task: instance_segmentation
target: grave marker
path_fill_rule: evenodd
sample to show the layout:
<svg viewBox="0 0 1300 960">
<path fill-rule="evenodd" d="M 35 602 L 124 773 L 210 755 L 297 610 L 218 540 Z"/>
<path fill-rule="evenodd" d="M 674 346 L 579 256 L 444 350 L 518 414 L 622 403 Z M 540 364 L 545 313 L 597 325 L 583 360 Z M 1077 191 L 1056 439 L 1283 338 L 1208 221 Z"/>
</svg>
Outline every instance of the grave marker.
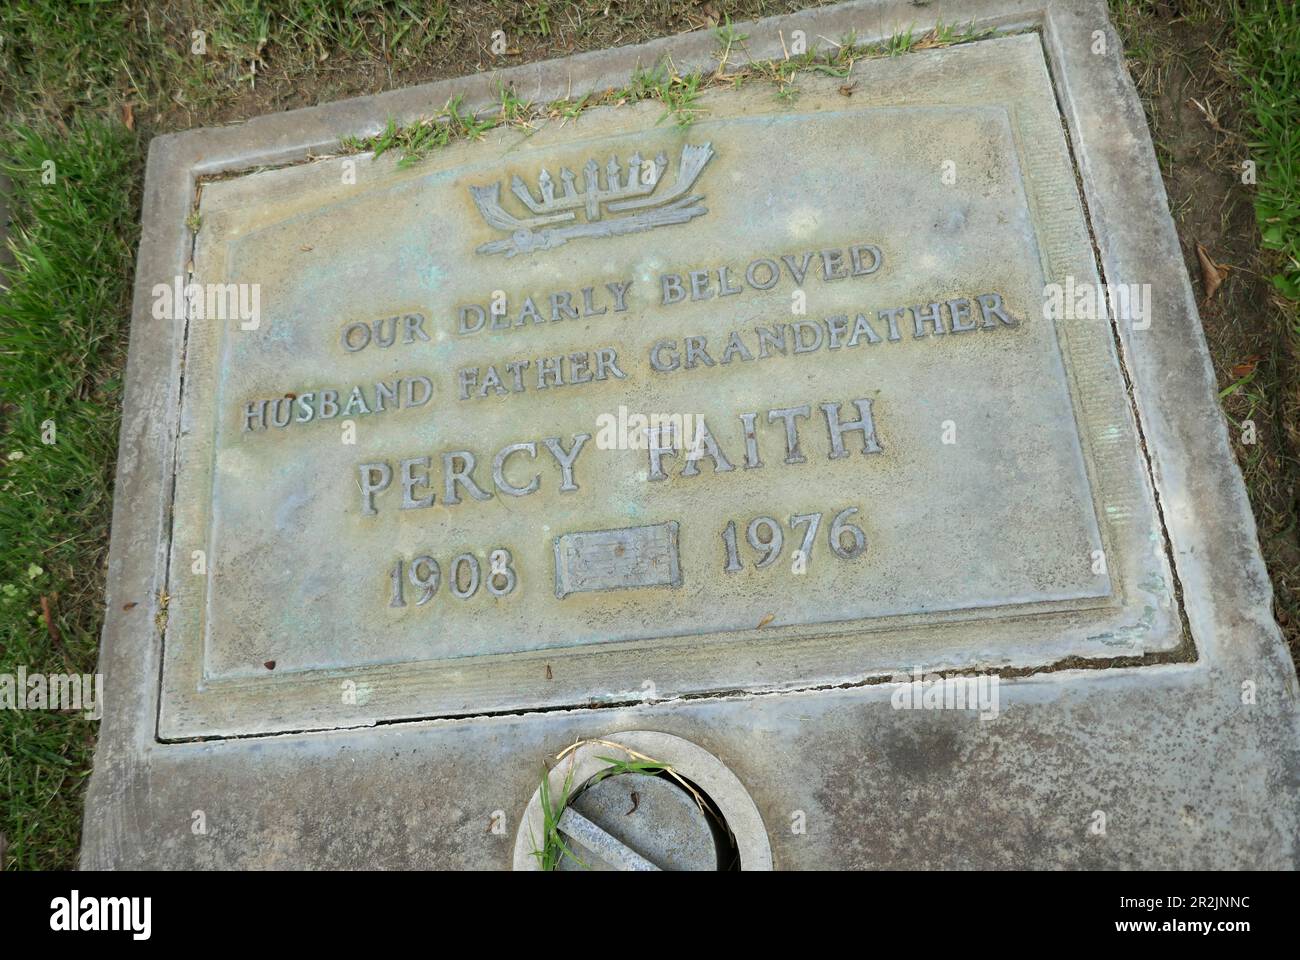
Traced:
<svg viewBox="0 0 1300 960">
<path fill-rule="evenodd" d="M 392 156 L 325 157 L 343 136 L 427 113 L 456 93 L 483 107 L 503 80 L 540 101 L 612 86 L 669 53 L 680 70 L 709 66 L 709 37 L 697 35 L 168 137 L 150 155 L 104 651 L 108 690 L 83 858 L 88 865 L 506 866 L 528 861 L 478 819 L 518 829 L 542 759 L 575 741 L 633 731 L 703 772 L 758 834 L 736 838 L 748 866 L 1295 865 L 1297 734 L 1294 673 L 1277 636 L 1247 504 L 1223 431 L 1192 301 L 1141 113 L 1117 47 L 1097 54 L 1091 32 L 1110 34 L 1103 3 L 978 2 L 944 13 L 1001 32 L 970 43 L 855 63 L 850 96 L 841 77 L 804 74 L 792 103 L 758 82 L 708 89 L 689 128 L 663 123 L 658 103 L 601 107 L 527 131 L 506 125 L 405 167 Z M 751 56 L 780 56 L 782 31 L 866 37 L 916 8 L 867 1 L 749 25 Z M 1277 774 L 1244 795 L 1234 785 L 1261 764 Z M 988 673 L 965 699 L 958 673 Z M 188 830 L 200 807 L 210 830 Z"/>
</svg>

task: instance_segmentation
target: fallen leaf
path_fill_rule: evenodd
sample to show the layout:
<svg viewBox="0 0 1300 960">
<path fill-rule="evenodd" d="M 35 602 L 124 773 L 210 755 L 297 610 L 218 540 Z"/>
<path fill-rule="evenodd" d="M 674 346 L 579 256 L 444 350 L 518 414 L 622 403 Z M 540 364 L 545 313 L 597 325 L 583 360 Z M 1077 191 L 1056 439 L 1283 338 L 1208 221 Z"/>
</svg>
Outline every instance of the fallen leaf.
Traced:
<svg viewBox="0 0 1300 960">
<path fill-rule="evenodd" d="M 122 107 L 123 122 L 128 130 L 135 130 L 135 124 L 133 110 L 133 104 L 130 102 L 125 102 Z"/>
<path fill-rule="evenodd" d="M 122 609 L 125 611 L 129 611 L 137 606 L 139 602 L 127 602 L 129 603 L 124 604 Z"/>
<path fill-rule="evenodd" d="M 839 93 L 847 97 L 851 96 L 858 85 L 856 81 L 850 84 L 843 84 L 838 89 Z"/>
<path fill-rule="evenodd" d="M 54 621 L 52 596 L 40 595 L 41 614 L 52 644 L 58 652 L 65 663 L 70 666 L 71 662 L 62 641 L 62 637 L 57 625 Z M 53 598 L 58 598 L 56 593 Z"/>
<path fill-rule="evenodd" d="M 756 628 L 762 628 L 773 621 L 775 618 L 775 614 L 769 613 L 762 618 Z"/>
<path fill-rule="evenodd" d="M 631 808 L 624 815 L 630 815 L 638 809 L 640 800 L 638 792 L 632 791 L 629 796 L 632 804 Z"/>
<path fill-rule="evenodd" d="M 264 663 L 265 668 L 269 670 L 274 670 L 276 666 L 276 661 L 272 660 L 269 660 Z"/>
<path fill-rule="evenodd" d="M 1231 373 L 1234 378 L 1240 378 L 1253 373 L 1261 357 L 1257 355 L 1252 355 L 1231 368 Z"/>
<path fill-rule="evenodd" d="M 1200 242 L 1196 242 L 1195 247 L 1200 265 L 1207 301 L 1213 298 L 1226 278 L 1227 274 L 1231 268 L 1229 266 L 1216 263 L 1205 248 Z"/>
</svg>

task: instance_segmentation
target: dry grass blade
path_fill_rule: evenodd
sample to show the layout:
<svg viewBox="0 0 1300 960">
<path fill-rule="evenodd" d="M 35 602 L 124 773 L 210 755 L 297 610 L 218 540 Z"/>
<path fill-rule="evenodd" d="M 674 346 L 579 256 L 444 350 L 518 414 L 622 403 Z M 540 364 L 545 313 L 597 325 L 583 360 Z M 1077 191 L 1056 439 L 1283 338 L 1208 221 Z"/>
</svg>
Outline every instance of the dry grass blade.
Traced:
<svg viewBox="0 0 1300 960">
<path fill-rule="evenodd" d="M 680 776 L 672 766 L 617 742 L 598 738 L 593 739 L 579 740 L 562 750 L 556 757 L 557 762 L 584 745 L 595 744 L 614 748 L 622 751 L 630 757 L 643 763 L 654 765 L 670 776 L 691 795 L 702 812 L 709 813 L 709 808 L 700 794 L 690 783 Z M 608 762 L 610 758 L 600 758 Z"/>
<path fill-rule="evenodd" d="M 1200 265 L 1205 291 L 1205 296 L 1207 301 L 1213 298 L 1220 288 L 1227 277 L 1230 267 L 1216 263 L 1202 244 L 1197 241 L 1195 248 Z"/>
</svg>

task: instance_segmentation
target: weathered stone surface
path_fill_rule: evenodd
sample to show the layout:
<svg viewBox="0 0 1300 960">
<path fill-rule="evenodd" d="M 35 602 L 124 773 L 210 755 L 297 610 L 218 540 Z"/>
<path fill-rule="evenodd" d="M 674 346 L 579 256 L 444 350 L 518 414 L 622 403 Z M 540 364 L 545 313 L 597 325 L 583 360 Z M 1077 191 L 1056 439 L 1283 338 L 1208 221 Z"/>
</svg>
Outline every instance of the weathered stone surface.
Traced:
<svg viewBox="0 0 1300 960">
<path fill-rule="evenodd" d="M 1108 320 L 1043 317 L 1044 285 L 1096 284 L 1087 232 L 1038 37 L 1023 34 L 860 67 L 864 92 L 846 99 L 837 78 L 807 79 L 793 109 L 759 83 L 702 97 L 703 120 L 684 130 L 656 125 L 658 105 L 610 107 L 531 131 L 505 129 L 404 170 L 395 159 L 340 158 L 203 184 L 193 281 L 260 289 L 259 325 L 192 320 L 187 345 L 161 724 L 164 737 L 325 728 L 380 720 L 631 699 L 648 676 L 660 695 L 831 684 L 922 663 L 932 667 L 1046 664 L 1066 656 L 1137 655 L 1178 645 L 1171 584 Z M 545 207 L 537 230 L 498 231 L 489 217 L 527 217 Z M 659 225 L 635 219 L 686 202 L 689 220 Z M 188 574 L 194 550 L 204 551 L 206 573 Z M 353 701 L 337 694 L 344 678 L 362 691 Z"/>
<path fill-rule="evenodd" d="M 1300 736 L 1295 675 L 1270 616 L 1270 593 L 1142 114 L 1102 4 L 976 0 L 918 8 L 900 1 L 849 4 L 745 26 L 752 57 L 780 56 L 782 35 L 873 37 L 936 20 L 1036 31 L 855 66 L 855 94 L 812 80 L 792 107 L 745 89 L 708 93 L 705 119 L 685 132 L 654 125 L 659 112 L 623 106 L 521 140 L 505 130 L 409 169 L 358 158 L 356 185 L 342 183 L 342 159 L 301 163 L 348 135 L 424 114 L 456 93 L 484 105 L 503 79 L 538 100 L 613 86 L 668 53 L 680 69 L 711 68 L 712 37 L 695 35 L 165 138 L 151 149 L 121 452 L 103 659 L 108 692 L 82 854 L 87 866 L 509 866 L 515 822 L 537 785 L 538 761 L 578 739 L 649 727 L 696 742 L 731 766 L 764 816 L 776 866 L 1295 867 L 1300 860 Z M 592 159 L 666 156 L 665 181 L 706 142 L 712 152 L 665 221 L 627 234 L 514 234 L 485 221 L 468 188 L 501 183 L 496 199 L 517 218 L 527 214 L 509 179 L 517 173 L 540 199 Z M 342 444 L 338 420 L 243 430 L 247 402 L 424 375 L 427 403 L 354 416 L 357 444 Z M 597 416 L 628 412 L 701 414 L 731 465 L 666 456 L 659 481 L 647 451 L 598 448 Z M 199 281 L 264 284 L 257 330 L 155 317 L 151 291 L 184 271 L 191 254 Z M 901 685 L 886 678 L 912 668 L 1017 669 L 1002 685 L 996 721 L 964 710 L 897 710 Z M 1150 285 L 1150 322 L 1045 320 L 1044 289 L 1064 282 Z M 493 363 L 588 352 L 591 382 L 526 390 L 477 396 Z M 793 281 L 692 301 L 690 269 L 715 292 L 756 260 L 812 252 L 806 315 L 791 314 Z M 976 329 L 915 337 L 913 314 L 889 341 L 880 310 L 967 298 Z M 538 442 L 509 456 L 490 499 L 447 504 L 443 453 L 471 450 L 481 486 L 507 444 Z M 349 351 L 346 324 L 423 313 L 429 339 Z M 761 359 L 746 330 L 802 320 L 821 325 L 822 346 Z M 443 582 L 426 605 L 409 579 L 395 607 L 389 570 L 422 554 L 438 561 Z M 501 289 L 511 326 L 460 335 L 457 308 Z M 830 349 L 828 318 L 862 312 L 882 341 Z M 783 527 L 784 551 L 760 570 L 746 533 L 764 515 Z M 581 306 L 585 286 L 608 297 L 592 316 L 549 320 L 552 291 Z M 450 596 L 450 565 L 469 552 L 482 568 L 474 597 Z M 790 568 L 803 514 L 823 513 L 807 573 Z M 427 456 L 430 475 L 408 493 L 433 505 L 402 510 L 401 461 Z M 200 176 L 295 164 L 202 185 L 196 249 L 184 229 Z M 832 519 L 851 506 L 868 548 L 826 539 Z M 573 464 L 573 492 L 545 438 L 560 437 L 563 456 L 582 432 L 594 437 Z M 517 583 L 486 589 L 490 551 L 509 549 Z M 846 432 L 840 458 L 830 428 L 870 409 L 872 432 Z M 801 405 L 799 461 L 786 446 L 783 410 Z M 659 340 L 674 341 L 679 368 L 655 372 L 649 358 Z M 762 468 L 748 468 L 742 414 L 753 412 Z M 548 295 L 542 324 L 515 312 L 532 292 Z M 621 376 L 594 377 L 599 348 L 615 349 Z M 732 329 L 756 359 L 719 362 Z M 663 304 L 664 274 L 680 276 L 684 300 Z M 983 313 L 979 296 L 996 294 L 1008 320 Z M 708 338 L 688 370 L 686 337 Z M 606 284 L 630 282 L 623 312 Z M 205 550 L 206 573 L 190 574 L 193 550 Z M 479 371 L 464 401 L 458 370 Z M 724 532 L 735 521 L 735 571 Z M 1125 666 L 1080 666 L 1122 654 Z"/>
</svg>

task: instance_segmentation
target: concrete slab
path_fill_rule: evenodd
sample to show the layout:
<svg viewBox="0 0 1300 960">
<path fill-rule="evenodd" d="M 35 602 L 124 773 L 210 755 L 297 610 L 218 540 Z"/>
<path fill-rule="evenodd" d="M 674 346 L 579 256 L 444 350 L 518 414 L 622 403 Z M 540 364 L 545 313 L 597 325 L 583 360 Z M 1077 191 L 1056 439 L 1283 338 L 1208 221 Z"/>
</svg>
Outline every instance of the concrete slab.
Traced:
<svg viewBox="0 0 1300 960">
<path fill-rule="evenodd" d="M 661 110 L 622 105 L 524 136 L 505 129 L 406 169 L 385 158 L 314 159 L 348 136 L 433 112 L 454 94 L 482 107 L 502 82 L 539 101 L 604 89 L 670 54 L 679 71 L 716 68 L 712 36 L 692 35 L 158 139 L 151 148 L 118 481 L 104 646 L 105 714 L 86 816 L 84 865 L 506 867 L 543 758 L 578 740 L 652 729 L 696 743 L 730 768 L 760 811 L 775 867 L 1296 867 L 1300 738 L 1295 675 L 1270 615 L 1270 592 L 1144 121 L 1103 3 L 853 3 L 741 26 L 752 59 L 778 58 L 789 36 L 874 38 L 953 21 L 1002 31 L 988 40 L 855 64 L 852 97 L 835 78 L 803 80 L 793 105 L 758 87 L 708 92 L 701 121 L 683 131 L 655 124 Z M 258 285 L 258 324 L 157 316 L 154 289 L 175 281 Z M 997 673 L 973 709 L 942 709 L 942 688 L 899 678 L 918 666 L 924 674 Z M 696 446 L 632 445 L 637 413 L 678 415 Z M 1090 311 L 1078 294 L 1102 284 L 1136 295 Z"/>
</svg>

